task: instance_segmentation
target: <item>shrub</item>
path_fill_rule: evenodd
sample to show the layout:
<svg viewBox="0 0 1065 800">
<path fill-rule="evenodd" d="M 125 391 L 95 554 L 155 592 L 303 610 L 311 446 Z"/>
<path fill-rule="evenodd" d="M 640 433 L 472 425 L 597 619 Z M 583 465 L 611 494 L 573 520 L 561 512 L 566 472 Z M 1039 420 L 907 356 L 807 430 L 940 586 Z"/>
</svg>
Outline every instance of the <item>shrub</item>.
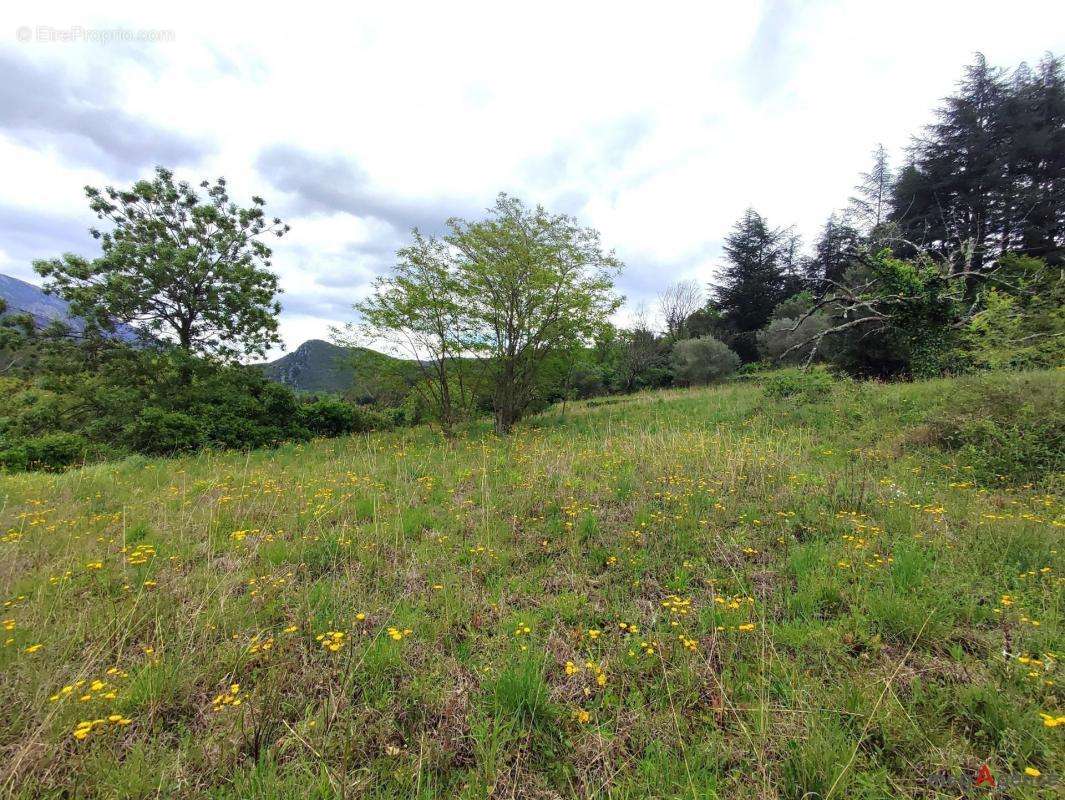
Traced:
<svg viewBox="0 0 1065 800">
<path fill-rule="evenodd" d="M 167 411 L 152 406 L 142 410 L 134 421 L 126 427 L 124 437 L 129 447 L 136 452 L 147 455 L 170 455 L 181 452 L 190 452 L 202 447 L 205 441 L 204 428 L 198 420 L 184 413 Z"/>
<path fill-rule="evenodd" d="M 207 444 L 216 447 L 241 450 L 247 450 L 274 446 L 289 440 L 300 440 L 308 438 L 309 432 L 298 424 L 296 418 L 275 420 L 261 417 L 256 413 L 243 413 L 237 408 L 220 411 L 214 416 L 204 419 L 207 433 Z"/>
<path fill-rule="evenodd" d="M 60 432 L 19 440 L 0 452 L 0 465 L 10 470 L 29 470 L 60 471 L 76 463 L 83 461 L 88 447 L 87 439 L 77 434 Z"/>
<path fill-rule="evenodd" d="M 706 384 L 723 379 L 736 370 L 741 360 L 728 346 L 712 337 L 707 336 L 699 338 L 682 340 L 674 344 L 672 362 L 675 380 L 687 384 Z"/>
<path fill-rule="evenodd" d="M 167 348 L 114 346 L 90 359 L 83 350 L 60 343 L 62 350 L 51 353 L 48 370 L 15 378 L 0 377 L 0 390 L 7 402 L 0 411 L 0 465 L 10 470 L 57 469 L 91 455 L 95 459 L 107 455 L 120 458 L 133 452 L 151 456 L 164 456 L 194 451 L 205 446 L 246 450 L 277 445 L 288 440 L 305 440 L 313 434 L 328 436 L 393 427 L 394 421 L 378 411 L 331 399 L 303 405 L 291 388 L 268 381 L 259 369 L 245 366 L 228 366 L 197 358 L 190 359 Z M 47 439 L 62 432 L 77 435 L 79 439 Z M 68 453 L 62 446 L 80 442 Z"/>
<path fill-rule="evenodd" d="M 197 380 L 175 392 L 172 409 L 201 420 L 205 433 L 205 444 L 217 447 L 237 449 L 251 449 L 276 445 L 287 440 L 308 438 L 309 432 L 301 425 L 298 401 L 290 388 L 268 382 L 258 370 L 241 367 L 212 367 L 208 365 L 197 365 L 201 373 Z"/>
<path fill-rule="evenodd" d="M 780 371 L 766 378 L 763 390 L 765 397 L 773 399 L 791 398 L 804 402 L 814 402 L 830 394 L 835 384 L 833 377 L 823 367 L 806 370 L 794 368 Z"/>
<path fill-rule="evenodd" d="M 24 444 L 20 442 L 7 442 L 4 447 L 0 448 L 0 466 L 9 471 L 24 471 L 28 469 L 28 453 Z"/>
<path fill-rule="evenodd" d="M 301 424 L 314 436 L 331 437 L 388 429 L 396 426 L 400 420 L 399 409 L 390 409 L 386 412 L 331 398 L 326 398 L 302 405 L 299 412 Z"/>
<path fill-rule="evenodd" d="M 822 314 L 814 314 L 799 322 L 798 318 L 779 318 L 773 320 L 757 334 L 760 354 L 772 361 L 792 364 L 803 363 L 816 343 L 810 340 L 833 326 L 829 316 Z M 818 360 L 831 360 L 830 349 L 833 343 L 831 339 L 827 338 L 820 343 L 817 355 Z"/>
<path fill-rule="evenodd" d="M 411 392 L 400 407 L 393 409 L 389 409 L 389 413 L 395 418 L 393 424 L 397 426 L 414 426 L 426 421 L 430 416 L 428 406 L 421 394 L 417 392 Z"/>
<path fill-rule="evenodd" d="M 392 417 L 388 412 L 393 409 L 381 409 L 361 407 L 355 407 L 361 418 L 359 432 L 363 432 L 385 430 L 391 429 L 397 426 Z"/>
<path fill-rule="evenodd" d="M 756 382 L 761 382 L 767 373 L 777 368 L 768 362 L 764 361 L 757 361 L 742 364 L 731 377 L 732 381 L 741 383 Z"/>
<path fill-rule="evenodd" d="M 302 424 L 313 434 L 317 436 L 335 437 L 362 430 L 361 409 L 349 403 L 333 399 L 323 399 L 301 406 L 299 411 Z"/>
<path fill-rule="evenodd" d="M 942 449 L 953 453 L 970 469 L 975 480 L 984 484 L 1052 484 L 1060 482 L 1065 471 L 1065 407 L 1057 395 L 1055 383 L 1045 376 L 1030 376 L 1007 382 L 984 379 L 972 380 L 964 390 L 952 397 L 950 408 L 929 416 L 927 431 L 932 442 Z"/>
</svg>

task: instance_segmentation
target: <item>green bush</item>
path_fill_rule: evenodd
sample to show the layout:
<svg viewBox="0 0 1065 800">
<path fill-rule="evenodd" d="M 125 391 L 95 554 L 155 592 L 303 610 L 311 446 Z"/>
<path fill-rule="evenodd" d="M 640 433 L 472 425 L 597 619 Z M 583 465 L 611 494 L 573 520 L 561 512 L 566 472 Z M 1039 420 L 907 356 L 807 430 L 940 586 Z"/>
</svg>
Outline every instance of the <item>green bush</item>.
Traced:
<svg viewBox="0 0 1065 800">
<path fill-rule="evenodd" d="M 407 411 L 404 407 L 388 407 L 377 412 L 382 418 L 385 428 L 403 427 L 418 423 L 410 423 Z"/>
<path fill-rule="evenodd" d="M 760 355 L 773 362 L 785 364 L 802 364 L 808 359 L 815 344 L 814 337 L 827 331 L 833 324 L 831 319 L 825 314 L 814 314 L 802 320 L 798 318 L 780 318 L 771 320 L 757 335 Z M 832 347 L 834 343 L 829 337 L 820 342 L 816 356 L 821 361 L 832 361 Z"/>
<path fill-rule="evenodd" d="M 393 420 L 392 416 L 387 412 L 392 409 L 382 409 L 362 407 L 355 407 L 361 418 L 359 432 L 379 431 L 388 430 L 398 426 Z"/>
<path fill-rule="evenodd" d="M 200 421 L 186 414 L 150 407 L 142 410 L 135 420 L 125 428 L 125 439 L 129 447 L 139 453 L 147 455 L 168 455 L 196 450 L 203 446 L 205 439 L 204 429 Z"/>
<path fill-rule="evenodd" d="M 340 400 L 328 398 L 301 405 L 299 412 L 301 424 L 315 436 L 332 437 L 392 428 L 396 425 L 393 415 Z M 399 408 L 388 411 L 398 412 Z"/>
<path fill-rule="evenodd" d="M 274 420 L 261 417 L 253 403 L 247 402 L 231 409 L 220 410 L 213 416 L 204 418 L 207 433 L 206 442 L 209 446 L 226 449 L 246 450 L 277 446 L 283 442 L 293 440 L 304 440 L 309 438 L 309 432 L 298 424 L 295 413 L 291 419 L 282 419 Z M 250 410 L 250 413 L 242 413 L 241 409 Z"/>
<path fill-rule="evenodd" d="M 0 465 L 10 470 L 58 469 L 89 457 L 121 457 L 134 453 L 150 456 L 167 456 L 207 447 L 246 450 L 305 440 L 313 435 L 333 436 L 418 423 L 425 412 L 412 400 L 391 414 L 331 398 L 304 404 L 291 388 L 268 380 L 260 369 L 186 357 L 172 349 L 148 347 L 137 349 L 110 342 L 89 354 L 85 348 L 60 340 L 49 346 L 47 368 L 10 377 L 0 377 L 0 393 L 7 399 L 0 412 Z"/>
<path fill-rule="evenodd" d="M 1003 283 L 1026 290 L 1012 293 L 1002 286 L 986 289 L 982 297 L 982 310 L 971 319 L 962 331 L 963 342 L 976 369 L 1023 369 L 1059 367 L 1065 363 L 1065 283 L 1060 270 L 1049 266 L 1040 260 L 1010 253 L 999 261 Z"/>
<path fill-rule="evenodd" d="M 243 450 L 274 446 L 284 441 L 306 439 L 310 434 L 300 422 L 299 402 L 290 388 L 268 381 L 259 370 L 245 367 L 222 367 L 198 361 L 191 380 L 182 381 L 180 370 L 172 378 L 172 391 L 160 397 L 160 405 L 198 420 L 204 431 L 204 444 L 212 447 Z"/>
<path fill-rule="evenodd" d="M 299 411 L 302 424 L 315 436 L 334 437 L 352 433 L 362 429 L 359 409 L 350 403 L 328 398 L 301 406 Z"/>
<path fill-rule="evenodd" d="M 25 471 L 29 468 L 28 465 L 29 460 L 28 453 L 24 444 L 20 442 L 7 442 L 0 450 L 0 467 L 8 471 Z"/>
<path fill-rule="evenodd" d="M 674 345 L 672 356 L 672 363 L 675 380 L 685 384 L 706 384 L 723 379 L 735 371 L 740 363 L 740 359 L 727 345 L 709 336 L 692 339 L 681 340 Z"/>
<path fill-rule="evenodd" d="M 1008 382 L 985 379 L 971 380 L 965 389 L 952 397 L 950 407 L 929 416 L 927 432 L 933 444 L 956 455 L 977 482 L 987 485 L 1057 484 L 1065 473 L 1065 407 L 1057 393 L 1055 383 L 1044 375 L 1018 378 Z"/>
<path fill-rule="evenodd" d="M 401 406 L 387 409 L 382 412 L 391 422 L 391 427 L 413 426 L 425 422 L 430 416 L 428 407 L 423 397 L 417 392 L 411 392 L 405 399 Z"/>
<path fill-rule="evenodd" d="M 0 466 L 10 470 L 28 470 L 59 471 L 84 460 L 89 444 L 85 437 L 72 433 L 58 432 L 19 440 L 0 452 Z"/>
<path fill-rule="evenodd" d="M 772 399 L 785 399 L 789 398 L 804 402 L 814 402 L 831 394 L 836 382 L 830 373 L 821 367 L 807 370 L 795 368 L 780 371 L 768 377 L 764 382 L 763 392 L 766 397 Z"/>
</svg>

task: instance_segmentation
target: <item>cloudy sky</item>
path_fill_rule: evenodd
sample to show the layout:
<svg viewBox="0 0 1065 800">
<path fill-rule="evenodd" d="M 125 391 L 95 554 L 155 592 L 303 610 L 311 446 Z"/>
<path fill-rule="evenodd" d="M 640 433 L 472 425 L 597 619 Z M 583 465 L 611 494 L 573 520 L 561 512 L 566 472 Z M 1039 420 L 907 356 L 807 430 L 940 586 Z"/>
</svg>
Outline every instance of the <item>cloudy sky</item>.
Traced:
<svg viewBox="0 0 1065 800">
<path fill-rule="evenodd" d="M 632 307 L 675 279 L 709 280 L 720 261 L 720 240 L 745 207 L 753 205 L 777 225 L 794 224 L 809 241 L 831 211 L 843 205 L 878 141 L 898 158 L 978 49 L 1003 67 L 1065 50 L 1065 4 L 1052 2 L 841 2 L 551 3 L 412 2 L 286 5 L 283 12 L 231 3 L 109 3 L 106 15 L 88 11 L 86 3 L 10 2 L 0 3 L 0 272 L 34 281 L 31 260 L 68 251 L 93 255 L 83 185 L 127 184 L 165 163 L 189 181 L 225 175 L 238 198 L 260 193 L 293 230 L 276 248 L 275 265 L 284 286 L 282 331 L 289 349 L 352 317 L 349 305 L 363 294 L 414 225 L 432 232 L 450 215 L 477 216 L 501 190 L 570 214 L 595 227 L 628 265 L 620 284 Z"/>
</svg>

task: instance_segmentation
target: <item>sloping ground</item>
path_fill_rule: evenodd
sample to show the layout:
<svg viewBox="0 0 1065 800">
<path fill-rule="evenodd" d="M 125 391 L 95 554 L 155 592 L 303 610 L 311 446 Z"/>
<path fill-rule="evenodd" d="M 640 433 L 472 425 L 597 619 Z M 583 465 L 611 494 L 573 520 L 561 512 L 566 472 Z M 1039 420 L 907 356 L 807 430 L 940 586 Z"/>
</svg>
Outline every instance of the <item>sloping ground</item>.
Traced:
<svg viewBox="0 0 1065 800">
<path fill-rule="evenodd" d="M 478 431 L 448 447 L 424 429 L 294 446 L 276 451 L 96 466 L 64 475 L 0 476 L 0 567 L 5 645 L 0 651 L 0 781 L 14 796 L 351 797 L 807 797 L 957 797 L 983 764 L 1018 797 L 1053 796 L 1065 770 L 1065 701 L 1062 697 L 1063 506 L 1042 487 L 1006 491 L 975 486 L 965 465 L 909 441 L 927 414 L 958 396 L 956 382 L 841 387 L 821 403 L 767 402 L 756 384 L 618 398 L 548 412 L 508 443 Z M 1061 371 L 997 379 L 1065 390 Z"/>
</svg>

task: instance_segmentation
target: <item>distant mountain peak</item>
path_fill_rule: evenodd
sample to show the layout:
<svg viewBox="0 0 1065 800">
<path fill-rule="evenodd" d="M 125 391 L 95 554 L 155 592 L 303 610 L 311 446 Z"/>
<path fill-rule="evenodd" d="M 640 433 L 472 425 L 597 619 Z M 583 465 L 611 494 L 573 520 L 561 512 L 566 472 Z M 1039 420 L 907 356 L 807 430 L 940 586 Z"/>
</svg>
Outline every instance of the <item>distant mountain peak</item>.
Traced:
<svg viewBox="0 0 1065 800">
<path fill-rule="evenodd" d="M 43 328 L 56 321 L 64 322 L 77 332 L 83 331 L 85 327 L 84 319 L 71 315 L 68 302 L 58 296 L 45 293 L 43 289 L 33 284 L 5 274 L 0 274 L 0 296 L 5 302 L 7 306 L 6 314 L 29 314 L 37 327 Z M 124 341 L 131 342 L 138 340 L 137 331 L 127 325 L 118 325 L 117 336 Z"/>
<path fill-rule="evenodd" d="M 392 357 L 366 348 L 356 347 L 343 347 L 321 339 L 312 339 L 304 342 L 289 352 L 273 361 L 259 365 L 267 378 L 299 390 L 320 393 L 350 394 L 369 400 L 368 384 L 399 361 Z"/>
<path fill-rule="evenodd" d="M 61 297 L 47 294 L 40 287 L 8 275 L 0 274 L 0 297 L 6 302 L 8 314 L 29 314 L 37 325 L 44 326 L 56 320 L 71 321 L 68 305 Z"/>
</svg>

